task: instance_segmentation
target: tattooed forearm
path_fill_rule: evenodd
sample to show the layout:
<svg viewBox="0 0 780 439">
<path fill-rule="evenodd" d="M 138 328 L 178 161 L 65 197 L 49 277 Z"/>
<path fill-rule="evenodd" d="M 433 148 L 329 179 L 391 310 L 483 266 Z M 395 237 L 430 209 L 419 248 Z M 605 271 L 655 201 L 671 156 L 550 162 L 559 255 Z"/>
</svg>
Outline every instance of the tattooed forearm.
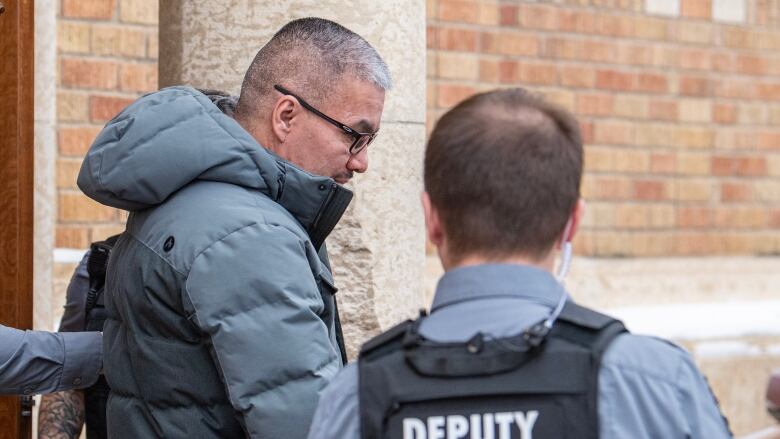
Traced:
<svg viewBox="0 0 780 439">
<path fill-rule="evenodd" d="M 42 396 L 39 414 L 38 429 L 38 435 L 39 439 L 78 439 L 80 434 L 84 419 L 84 400 L 83 391 L 75 390 L 70 390 Z"/>
</svg>

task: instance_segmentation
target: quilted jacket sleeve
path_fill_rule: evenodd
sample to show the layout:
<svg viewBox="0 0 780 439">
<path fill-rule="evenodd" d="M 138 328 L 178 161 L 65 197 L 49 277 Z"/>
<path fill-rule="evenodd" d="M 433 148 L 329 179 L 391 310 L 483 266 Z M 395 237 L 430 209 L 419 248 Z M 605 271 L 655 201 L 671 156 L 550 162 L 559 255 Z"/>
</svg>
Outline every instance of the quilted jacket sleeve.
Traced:
<svg viewBox="0 0 780 439">
<path fill-rule="evenodd" d="M 236 231 L 212 245 L 197 257 L 193 264 L 186 283 L 185 304 L 189 301 L 192 321 L 211 338 L 213 358 L 222 376 L 230 400 L 251 438 L 304 438 L 318 401 L 318 395 L 340 368 L 340 355 L 331 343 L 327 326 L 321 317 L 324 307 L 315 276 L 309 263 L 306 243 L 285 228 L 271 225 L 255 224 Z"/>
</svg>

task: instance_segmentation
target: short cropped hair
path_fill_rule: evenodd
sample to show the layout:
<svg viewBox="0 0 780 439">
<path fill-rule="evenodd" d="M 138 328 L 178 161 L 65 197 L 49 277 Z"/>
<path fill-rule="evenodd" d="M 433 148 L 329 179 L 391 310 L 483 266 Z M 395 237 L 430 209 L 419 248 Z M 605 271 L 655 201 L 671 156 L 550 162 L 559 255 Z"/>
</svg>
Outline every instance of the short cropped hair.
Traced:
<svg viewBox="0 0 780 439">
<path fill-rule="evenodd" d="M 257 53 L 244 78 L 236 111 L 243 115 L 251 115 L 270 102 L 275 92 L 273 86 L 279 84 L 305 97 L 311 102 L 320 104 L 327 98 L 328 92 L 337 89 L 345 78 L 362 80 L 372 84 L 385 91 L 392 87 L 391 75 L 385 62 L 371 44 L 354 32 L 335 22 L 320 18 L 302 18 L 287 23 Z"/>
<path fill-rule="evenodd" d="M 456 261 L 471 254 L 494 258 L 521 255 L 540 261 L 547 255 L 561 234 L 578 201 L 583 167 L 583 148 L 578 122 L 568 111 L 522 89 L 514 88 L 477 94 L 462 102 L 441 117 L 433 130 L 426 148 L 424 164 L 424 184 L 432 204 L 438 211 L 446 234 L 449 254 Z"/>
</svg>

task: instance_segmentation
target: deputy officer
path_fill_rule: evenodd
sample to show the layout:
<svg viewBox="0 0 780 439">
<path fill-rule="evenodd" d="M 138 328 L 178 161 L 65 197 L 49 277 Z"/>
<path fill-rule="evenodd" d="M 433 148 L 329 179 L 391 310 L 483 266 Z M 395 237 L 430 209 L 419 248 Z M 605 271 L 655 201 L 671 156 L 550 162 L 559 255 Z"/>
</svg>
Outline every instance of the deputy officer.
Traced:
<svg viewBox="0 0 780 439">
<path fill-rule="evenodd" d="M 561 282 L 567 268 L 572 240 L 585 208 L 579 197 L 584 152 L 577 122 L 568 112 L 519 88 L 479 94 L 463 102 L 442 117 L 431 135 L 425 155 L 423 203 L 429 240 L 435 245 L 446 272 L 438 284 L 430 316 L 401 324 L 364 345 L 358 363 L 348 366 L 324 391 L 309 433 L 309 438 L 393 438 L 416 439 L 461 438 L 498 439 L 521 438 L 727 438 L 731 433 L 706 382 L 687 352 L 665 340 L 628 334 L 620 322 L 571 302 Z M 561 270 L 553 276 L 555 256 L 563 249 Z"/>
<path fill-rule="evenodd" d="M 102 347 L 101 332 L 69 333 L 54 333 L 43 331 L 24 331 L 0 325 L 0 394 L 22 394 L 26 395 L 55 392 L 69 389 L 86 387 L 96 383 L 102 367 Z"/>
</svg>

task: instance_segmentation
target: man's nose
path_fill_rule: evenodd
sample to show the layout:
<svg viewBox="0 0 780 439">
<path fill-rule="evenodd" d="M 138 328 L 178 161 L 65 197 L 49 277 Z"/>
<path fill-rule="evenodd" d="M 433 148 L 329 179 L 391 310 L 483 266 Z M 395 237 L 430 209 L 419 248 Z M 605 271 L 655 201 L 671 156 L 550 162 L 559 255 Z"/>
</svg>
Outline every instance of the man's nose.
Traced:
<svg viewBox="0 0 780 439">
<path fill-rule="evenodd" d="M 367 152 L 368 148 L 365 148 L 357 154 L 350 156 L 350 157 L 347 163 L 347 169 L 353 172 L 362 173 L 366 171 L 368 167 L 368 159 Z"/>
</svg>

